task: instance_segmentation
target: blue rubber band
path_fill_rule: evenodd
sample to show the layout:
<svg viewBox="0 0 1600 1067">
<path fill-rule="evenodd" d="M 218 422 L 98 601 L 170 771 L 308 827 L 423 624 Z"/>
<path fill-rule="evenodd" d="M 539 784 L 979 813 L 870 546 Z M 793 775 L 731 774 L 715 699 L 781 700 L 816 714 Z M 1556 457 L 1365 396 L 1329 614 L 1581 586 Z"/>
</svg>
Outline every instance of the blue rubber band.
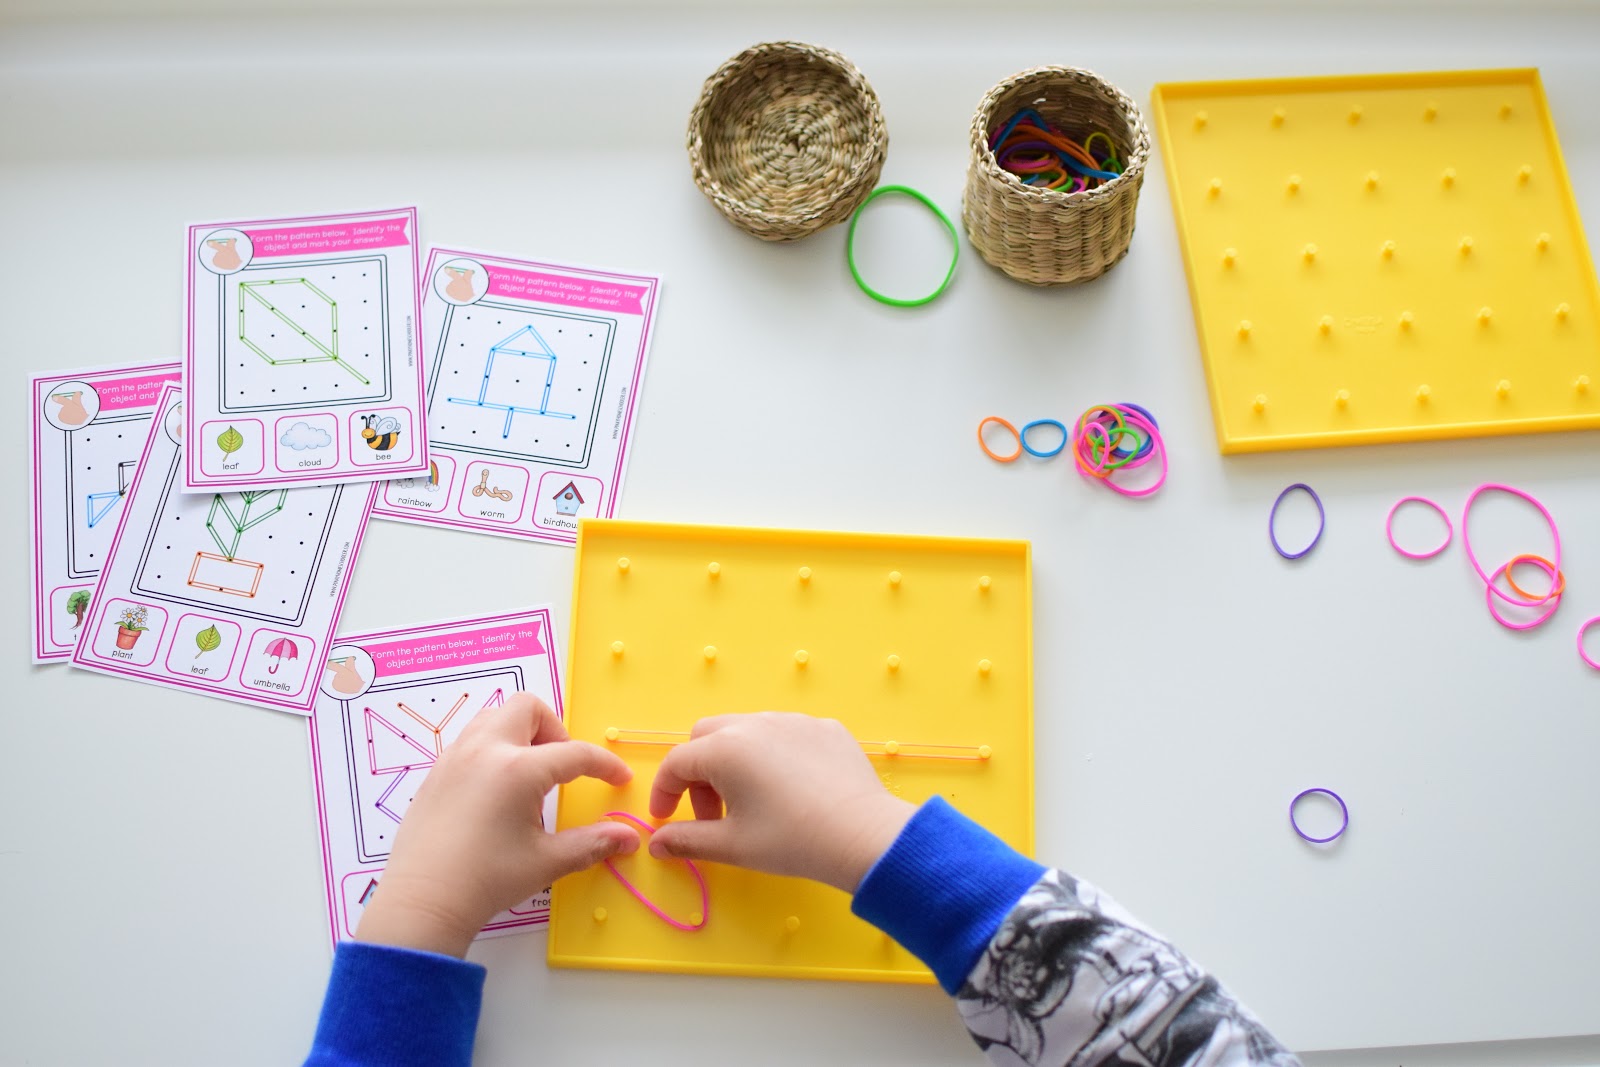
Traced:
<svg viewBox="0 0 1600 1067">
<path fill-rule="evenodd" d="M 1019 436 L 1022 447 L 1028 454 L 1037 458 L 1050 458 L 1062 452 L 1068 442 L 1069 434 L 1066 425 L 1058 420 L 1046 418 L 1032 421 L 1024 425 L 1021 430 Z M 1029 432 L 1037 426 L 1053 426 L 1061 432 L 1062 440 L 1053 450 L 1045 451 L 1037 450 L 1028 444 L 1027 437 Z"/>
</svg>

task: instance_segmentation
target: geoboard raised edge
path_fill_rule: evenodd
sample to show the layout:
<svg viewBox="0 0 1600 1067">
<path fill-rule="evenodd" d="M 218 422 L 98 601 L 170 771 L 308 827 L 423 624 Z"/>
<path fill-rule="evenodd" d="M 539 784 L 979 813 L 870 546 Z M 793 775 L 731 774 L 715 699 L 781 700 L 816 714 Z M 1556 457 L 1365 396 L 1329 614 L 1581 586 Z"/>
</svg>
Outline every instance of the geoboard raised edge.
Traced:
<svg viewBox="0 0 1600 1067">
<path fill-rule="evenodd" d="M 785 710 L 837 717 L 855 734 L 888 788 L 916 804 L 938 792 L 1020 850 L 1031 855 L 1034 835 L 1031 546 L 1023 541 L 701 526 L 586 519 L 579 528 L 567 670 L 567 725 L 572 737 L 612 748 L 634 768 L 634 781 L 620 788 L 584 779 L 562 787 L 558 826 L 581 825 L 617 809 L 647 818 L 650 783 L 669 745 L 647 739 L 664 731 L 687 732 L 698 717 L 732 711 Z M 577 873 L 554 886 L 548 960 L 555 967 L 923 983 L 933 979 L 920 962 L 882 933 L 850 914 L 847 895 L 815 883 L 704 863 L 710 894 L 709 921 L 698 933 L 675 930 L 651 915 L 601 867 Z M 681 864 L 660 863 L 641 853 L 616 864 L 667 911 L 692 920 L 699 898 Z M 674 818 L 693 817 L 686 800 Z"/>
<path fill-rule="evenodd" d="M 31 375 L 28 392 L 30 435 L 32 514 L 30 524 L 33 641 L 32 661 L 39 664 L 69 660 L 76 645 L 75 635 L 88 604 L 79 601 L 71 641 L 57 641 L 51 623 L 62 614 L 75 614 L 68 607 L 79 593 L 93 594 L 100 568 L 86 560 L 81 568 L 75 564 L 77 549 L 73 510 L 81 499 L 86 510 L 86 526 L 103 528 L 100 536 L 114 537 L 117 523 L 112 518 L 132 487 L 128 472 L 135 468 L 149 435 L 143 426 L 116 454 L 128 456 L 97 492 L 83 492 L 75 483 L 73 434 L 99 426 L 151 422 L 163 382 L 179 380 L 182 365 L 176 362 L 119 364 Z M 39 387 L 50 383 L 50 392 L 73 381 L 90 387 L 92 411 L 81 424 L 57 426 L 44 410 L 49 398 Z M 51 492 L 65 492 L 64 513 L 57 515 L 54 503 L 47 508 L 44 496 L 47 471 L 56 472 L 56 458 L 45 454 L 56 433 L 64 437 L 61 486 L 51 486 Z M 46 535 L 47 514 L 51 529 Z M 101 396 L 102 388 L 113 395 Z"/>
<path fill-rule="evenodd" d="M 1600 428 L 1600 289 L 1538 70 L 1511 69 L 1157 84 L 1151 95 L 1220 449 L 1228 453 L 1531 432 Z M 1281 247 L 1197 236 L 1208 214 L 1231 211 L 1251 225 L 1281 234 Z M 1308 153 L 1350 151 L 1336 176 L 1278 162 L 1272 154 L 1300 134 L 1319 138 Z M 1315 310 L 1287 311 L 1303 298 L 1302 286 L 1349 269 L 1348 297 L 1314 298 Z M 1230 158 L 1213 167 L 1188 161 L 1200 142 L 1232 145 Z M 1270 209 L 1291 204 L 1324 213 L 1319 227 L 1281 219 Z M 1233 374 L 1275 373 L 1271 360 L 1303 358 L 1269 384 L 1234 383 Z M 1522 143 L 1510 156 L 1492 139 L 1449 141 L 1483 131 Z M 1371 207 L 1396 206 L 1402 196 L 1416 197 L 1416 208 L 1383 218 Z M 1486 207 L 1471 218 L 1450 212 L 1467 200 Z M 1411 226 L 1429 240 L 1407 243 L 1400 226 Z M 1383 137 L 1391 150 L 1374 155 L 1369 146 Z M 1253 284 L 1268 295 L 1241 302 Z M 1249 105 L 1248 129 L 1239 125 L 1241 103 Z M 1429 349 L 1438 353 L 1430 365 L 1416 362 Z"/>
<path fill-rule="evenodd" d="M 375 822 L 399 825 L 404 815 L 392 797 L 399 786 L 416 789 L 440 754 L 472 718 L 459 716 L 469 705 L 438 712 L 401 705 L 386 719 L 372 714 L 370 695 L 464 680 L 485 683 L 470 695 L 479 696 L 492 685 L 494 690 L 477 711 L 500 705 L 516 691 L 531 691 L 563 715 L 559 650 L 548 605 L 510 612 L 336 636 L 329 650 L 308 727 L 329 933 L 333 943 L 353 937 L 369 894 L 379 884 L 389 854 L 380 846 L 368 849 L 369 833 L 362 817 L 369 802 Z M 493 937 L 544 927 L 549 919 L 548 889 L 492 918 L 478 937 Z M 363 791 L 351 712 L 358 702 L 362 707 L 370 779 L 387 778 Z M 408 756 L 401 765 L 380 765 L 371 739 L 375 720 L 390 731 L 391 747 Z M 541 810 L 546 826 L 555 824 L 556 792 L 549 793 Z"/>
</svg>

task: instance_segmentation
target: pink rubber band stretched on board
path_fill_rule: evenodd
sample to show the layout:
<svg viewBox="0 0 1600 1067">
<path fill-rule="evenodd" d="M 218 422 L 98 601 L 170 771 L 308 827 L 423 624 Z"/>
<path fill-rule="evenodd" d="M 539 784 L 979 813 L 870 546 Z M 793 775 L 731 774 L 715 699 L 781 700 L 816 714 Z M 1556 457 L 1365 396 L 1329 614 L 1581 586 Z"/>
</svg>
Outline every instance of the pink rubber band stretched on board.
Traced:
<svg viewBox="0 0 1600 1067">
<path fill-rule="evenodd" d="M 1491 616 L 1504 627 L 1518 631 L 1529 630 L 1540 626 L 1552 616 L 1559 606 L 1563 593 L 1558 593 L 1546 601 L 1547 606 L 1543 612 L 1532 620 L 1520 623 L 1509 620 L 1502 615 L 1491 594 L 1500 592 L 1492 582 L 1506 571 L 1508 565 L 1502 565 L 1492 574 L 1486 595 L 1486 600 Z M 1544 570 L 1550 575 L 1553 588 L 1559 584 L 1558 571 L 1544 560 L 1539 558 L 1528 559 L 1531 564 Z M 1539 604 L 1522 604 L 1523 607 L 1535 607 Z"/>
<path fill-rule="evenodd" d="M 1600 623 L 1600 616 L 1596 616 L 1585 621 L 1579 628 L 1577 634 L 1577 647 L 1579 656 L 1586 665 L 1596 670 L 1600 670 L 1600 663 L 1591 658 L 1586 651 L 1584 645 L 1585 635 L 1590 628 Z"/>
<path fill-rule="evenodd" d="M 1510 486 L 1497 483 L 1485 483 L 1472 491 L 1465 502 L 1461 524 L 1461 536 L 1468 561 L 1493 596 L 1519 607 L 1537 607 L 1551 600 L 1559 599 L 1557 575 L 1561 568 L 1562 551 L 1559 531 L 1552 515 L 1544 505 L 1530 494 Z M 1473 504 L 1481 493 L 1492 490 L 1504 492 L 1522 499 L 1536 508 L 1546 521 L 1553 539 L 1554 551 L 1551 561 L 1555 573 L 1551 573 L 1552 593 L 1538 600 L 1522 600 L 1502 591 L 1495 585 L 1492 577 L 1486 573 L 1474 554 L 1470 541 L 1468 522 Z"/>
<path fill-rule="evenodd" d="M 709 919 L 709 891 L 703 875 L 693 861 L 686 859 L 682 860 L 698 885 L 701 898 L 700 920 L 696 923 L 684 923 L 674 918 L 648 898 L 619 871 L 608 857 L 603 864 L 610 872 L 634 897 L 659 919 L 675 929 L 687 932 L 694 932 L 703 928 Z M 656 829 L 647 822 L 627 812 L 612 811 L 604 814 L 604 818 L 616 818 L 626 820 L 649 835 L 653 835 Z"/>
<path fill-rule="evenodd" d="M 1415 560 L 1423 560 L 1431 558 L 1441 553 L 1453 542 L 1454 528 L 1446 511 L 1437 503 L 1429 499 L 1418 496 L 1408 496 L 1400 499 L 1391 507 L 1385 521 L 1385 527 L 1388 540 L 1392 548 L 1404 557 Z M 1412 502 L 1421 503 L 1435 511 L 1446 524 L 1447 534 L 1442 544 L 1431 550 L 1424 552 L 1412 552 L 1398 544 L 1393 529 L 1393 523 L 1396 512 L 1404 505 Z"/>
</svg>

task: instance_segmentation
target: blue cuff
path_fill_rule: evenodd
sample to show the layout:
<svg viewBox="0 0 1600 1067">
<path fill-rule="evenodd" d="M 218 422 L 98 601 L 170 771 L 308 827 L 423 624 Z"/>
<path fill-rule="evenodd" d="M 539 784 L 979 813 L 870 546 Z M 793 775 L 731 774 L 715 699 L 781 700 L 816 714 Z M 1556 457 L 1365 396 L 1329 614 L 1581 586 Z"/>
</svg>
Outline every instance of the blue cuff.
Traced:
<svg viewBox="0 0 1600 1067">
<path fill-rule="evenodd" d="M 1047 869 L 1017 852 L 936 795 L 916 812 L 889 849 L 865 875 L 852 901 L 852 912 L 886 932 L 930 967 L 946 993 L 956 993 L 1000 924 Z"/>
<path fill-rule="evenodd" d="M 344 940 L 336 948 L 332 972 L 307 1067 L 449 1067 L 470 1065 L 486 968 L 453 957 L 383 945 Z"/>
</svg>

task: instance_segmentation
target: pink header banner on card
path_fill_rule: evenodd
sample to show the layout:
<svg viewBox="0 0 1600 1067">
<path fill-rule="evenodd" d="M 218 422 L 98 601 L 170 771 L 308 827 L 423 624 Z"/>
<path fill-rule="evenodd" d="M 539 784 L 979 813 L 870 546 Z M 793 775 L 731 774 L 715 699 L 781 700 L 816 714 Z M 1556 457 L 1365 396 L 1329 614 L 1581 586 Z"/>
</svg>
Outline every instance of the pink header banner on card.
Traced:
<svg viewBox="0 0 1600 1067">
<path fill-rule="evenodd" d="M 106 380 L 98 383 L 95 388 L 99 398 L 100 411 L 112 411 L 134 407 L 152 407 L 158 400 L 163 384 L 167 382 L 178 382 L 181 376 L 178 372 Z"/>
<path fill-rule="evenodd" d="M 409 245 L 410 240 L 406 231 L 409 218 L 404 215 L 391 218 L 244 231 L 251 241 L 253 258 L 311 254 L 384 248 Z"/>
<path fill-rule="evenodd" d="M 643 315 L 644 311 L 643 301 L 649 290 L 645 287 L 582 277 L 523 270 L 494 265 L 487 268 L 490 276 L 488 295 Z"/>
<path fill-rule="evenodd" d="M 460 631 L 439 635 L 361 646 L 372 658 L 379 675 L 409 674 L 488 659 L 502 659 L 546 654 L 546 649 L 540 639 L 541 621 Z"/>
</svg>

